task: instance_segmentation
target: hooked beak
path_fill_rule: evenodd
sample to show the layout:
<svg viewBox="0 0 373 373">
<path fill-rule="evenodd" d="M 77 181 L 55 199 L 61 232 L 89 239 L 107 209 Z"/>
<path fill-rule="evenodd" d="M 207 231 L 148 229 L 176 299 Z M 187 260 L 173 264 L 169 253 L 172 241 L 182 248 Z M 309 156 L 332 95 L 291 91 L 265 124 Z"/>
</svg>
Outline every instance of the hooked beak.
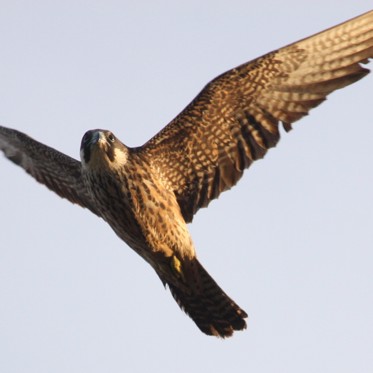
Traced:
<svg viewBox="0 0 373 373">
<path fill-rule="evenodd" d="M 82 162 L 86 163 L 86 165 L 89 161 L 91 157 L 91 152 L 92 146 L 96 144 L 102 139 L 104 135 L 103 135 L 102 131 L 98 130 L 91 130 L 86 132 L 82 139 L 80 151 L 81 158 Z"/>
</svg>

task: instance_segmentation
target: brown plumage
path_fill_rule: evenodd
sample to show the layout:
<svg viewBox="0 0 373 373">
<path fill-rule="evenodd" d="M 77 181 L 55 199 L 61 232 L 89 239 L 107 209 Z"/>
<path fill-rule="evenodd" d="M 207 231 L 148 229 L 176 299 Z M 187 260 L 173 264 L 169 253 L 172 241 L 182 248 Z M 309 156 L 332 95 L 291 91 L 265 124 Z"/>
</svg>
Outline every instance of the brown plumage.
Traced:
<svg viewBox="0 0 373 373">
<path fill-rule="evenodd" d="M 101 130 L 88 131 L 82 139 L 81 163 L 14 130 L 0 126 L 0 147 L 8 158 L 25 169 L 29 174 L 62 197 L 89 209 L 109 223 L 119 237 L 151 264 L 164 284 L 168 285 L 174 298 L 204 333 L 224 337 L 232 335 L 233 331 L 245 329 L 246 313 L 224 293 L 198 261 L 186 223 L 191 222 L 195 213 L 226 190 L 235 185 L 252 162 L 263 157 L 269 148 L 274 147 L 279 140 L 279 122 L 289 131 L 292 123 L 298 120 L 323 101 L 329 93 L 359 80 L 369 72 L 360 65 L 373 57 L 373 10 L 333 28 L 268 54 L 231 70 L 211 81 L 182 113 L 154 137 L 141 147 L 129 149 L 109 131 Z"/>
</svg>

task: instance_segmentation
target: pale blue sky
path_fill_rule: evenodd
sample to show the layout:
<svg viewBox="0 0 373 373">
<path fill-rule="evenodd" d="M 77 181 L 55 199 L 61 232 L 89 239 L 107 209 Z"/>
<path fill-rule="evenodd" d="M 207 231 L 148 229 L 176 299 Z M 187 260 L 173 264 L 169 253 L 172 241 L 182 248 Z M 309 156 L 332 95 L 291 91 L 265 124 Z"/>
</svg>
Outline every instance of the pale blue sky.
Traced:
<svg viewBox="0 0 373 373">
<path fill-rule="evenodd" d="M 248 171 L 239 185 L 198 214 L 190 227 L 200 260 L 218 282 L 249 314 L 248 329 L 225 341 L 203 335 L 186 315 L 182 313 L 149 266 L 116 237 L 105 223 L 90 213 L 59 198 L 2 157 L 0 164 L 0 371 L 5 373 L 44 372 L 227 372 L 373 372 L 373 166 L 373 115 L 372 109 L 373 79 L 371 75 L 362 81 L 330 96 L 329 100 L 296 125 L 265 158 Z M 110 129 L 128 146 L 141 145 L 180 112 L 209 80 L 228 69 L 284 45 L 322 30 L 366 11 L 372 7 L 371 1 L 212 1 L 12 1 L 0 0 L 0 123 L 19 130 L 78 159 L 80 139 L 86 130 L 97 127 Z"/>
</svg>

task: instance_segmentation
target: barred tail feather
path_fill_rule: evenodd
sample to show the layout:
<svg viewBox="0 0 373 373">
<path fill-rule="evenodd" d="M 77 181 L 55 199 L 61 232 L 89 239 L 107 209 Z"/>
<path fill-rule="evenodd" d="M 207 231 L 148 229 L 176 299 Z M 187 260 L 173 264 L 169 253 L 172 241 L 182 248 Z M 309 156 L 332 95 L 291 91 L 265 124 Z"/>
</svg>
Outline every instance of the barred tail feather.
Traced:
<svg viewBox="0 0 373 373">
<path fill-rule="evenodd" d="M 199 262 L 196 258 L 190 264 L 191 276 L 185 276 L 189 279 L 187 282 L 192 285 L 187 289 L 168 282 L 169 288 L 174 298 L 178 304 L 193 320 L 201 331 L 208 335 L 212 335 L 224 338 L 232 335 L 235 330 L 242 330 L 246 328 L 246 323 L 244 319 L 248 316 L 217 284 Z M 194 281 L 190 278 L 193 277 Z"/>
</svg>

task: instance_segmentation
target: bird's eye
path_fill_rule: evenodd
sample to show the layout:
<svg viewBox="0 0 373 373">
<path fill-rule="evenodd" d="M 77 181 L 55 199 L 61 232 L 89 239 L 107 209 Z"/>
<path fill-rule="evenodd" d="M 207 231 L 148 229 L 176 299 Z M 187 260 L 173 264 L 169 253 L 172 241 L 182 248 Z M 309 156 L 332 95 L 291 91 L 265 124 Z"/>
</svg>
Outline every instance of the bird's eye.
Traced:
<svg viewBox="0 0 373 373">
<path fill-rule="evenodd" d="M 111 132 L 108 136 L 108 140 L 113 143 L 115 141 L 115 137 Z"/>
</svg>

